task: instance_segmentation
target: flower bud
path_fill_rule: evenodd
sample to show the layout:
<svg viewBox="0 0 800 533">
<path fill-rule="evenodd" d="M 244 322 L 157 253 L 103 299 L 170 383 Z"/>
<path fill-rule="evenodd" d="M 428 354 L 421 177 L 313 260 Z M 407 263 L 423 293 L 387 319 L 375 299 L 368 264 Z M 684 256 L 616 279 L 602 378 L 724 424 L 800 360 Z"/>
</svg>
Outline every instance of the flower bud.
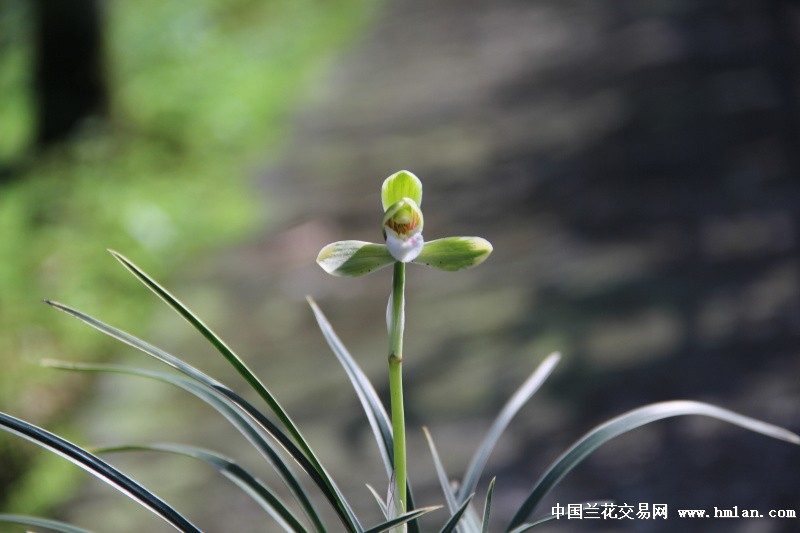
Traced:
<svg viewBox="0 0 800 533">
<path fill-rule="evenodd" d="M 383 221 L 383 234 L 390 253 L 399 262 L 409 262 L 416 258 L 422 250 L 424 243 L 422 234 L 423 224 L 423 215 L 417 204 L 413 199 L 406 197 L 387 208 Z"/>
</svg>

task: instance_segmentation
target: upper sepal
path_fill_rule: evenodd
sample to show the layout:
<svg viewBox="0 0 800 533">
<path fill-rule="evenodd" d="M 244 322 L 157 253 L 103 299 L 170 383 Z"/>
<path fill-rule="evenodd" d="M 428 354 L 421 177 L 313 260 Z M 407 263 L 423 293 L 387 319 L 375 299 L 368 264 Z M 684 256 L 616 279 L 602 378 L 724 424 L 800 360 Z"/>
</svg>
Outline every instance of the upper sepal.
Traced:
<svg viewBox="0 0 800 533">
<path fill-rule="evenodd" d="M 333 275 L 339 276 L 354 277 L 364 275 L 394 263 L 394 259 L 385 245 L 353 240 L 334 242 L 324 247 L 320 252 L 317 258 L 317 263 L 327 272 Z"/>
<path fill-rule="evenodd" d="M 420 180 L 412 173 L 406 170 L 402 170 L 390 176 L 383 182 L 381 193 L 383 209 L 385 213 L 389 207 L 405 198 L 411 198 L 418 206 L 421 205 L 422 195 L 422 185 Z"/>
<path fill-rule="evenodd" d="M 447 271 L 456 271 L 472 267 L 481 263 L 489 256 L 493 249 L 491 243 L 481 237 L 448 237 L 430 241 L 425 243 L 420 253 L 412 262 L 430 266 Z"/>
</svg>

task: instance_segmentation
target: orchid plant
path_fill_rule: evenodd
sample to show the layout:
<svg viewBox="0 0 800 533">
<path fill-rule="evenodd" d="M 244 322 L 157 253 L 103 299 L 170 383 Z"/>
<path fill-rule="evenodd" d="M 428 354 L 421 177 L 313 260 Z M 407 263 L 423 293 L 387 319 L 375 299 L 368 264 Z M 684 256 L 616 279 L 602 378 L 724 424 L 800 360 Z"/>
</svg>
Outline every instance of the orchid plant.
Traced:
<svg viewBox="0 0 800 533">
<path fill-rule="evenodd" d="M 248 441 L 278 475 L 290 499 L 258 479 L 255 473 L 217 452 L 184 444 L 119 445 L 90 451 L 19 418 L 0 412 L 0 428 L 37 444 L 73 462 L 159 516 L 180 532 L 197 533 L 200 529 L 161 498 L 99 457 L 112 452 L 153 452 L 186 455 L 206 464 L 237 485 L 271 517 L 264 530 L 298 533 L 331 531 L 314 502 L 321 497 L 337 516 L 340 529 L 351 533 L 376 533 L 393 530 L 420 533 L 419 518 L 441 507 L 415 505 L 406 472 L 406 450 L 402 382 L 405 264 L 418 263 L 449 271 L 461 270 L 482 263 L 493 250 L 488 241 L 478 237 L 448 237 L 427 242 L 423 239 L 422 184 L 411 172 L 401 171 L 384 180 L 382 191 L 384 244 L 350 240 L 331 243 L 320 251 L 317 261 L 324 270 L 336 276 L 360 276 L 393 264 L 393 279 L 387 314 L 391 419 L 372 385 L 316 303 L 308 299 L 323 336 L 344 369 L 362 405 L 385 466 L 389 488 L 386 501 L 369 486 L 385 518 L 375 525 L 366 528 L 285 409 L 239 356 L 193 312 L 134 263 L 117 252 L 110 252 L 117 260 L 205 338 L 239 374 L 264 404 L 261 409 L 226 385 L 183 360 L 139 338 L 64 304 L 46 300 L 51 306 L 171 367 L 167 372 L 124 366 L 46 361 L 47 366 L 71 371 L 116 373 L 156 380 L 179 388 L 213 407 Z M 800 445 L 800 436 L 785 429 L 705 403 L 690 401 L 667 401 L 644 406 L 615 417 L 584 434 L 543 472 L 513 516 L 501 528 L 507 533 L 524 533 L 558 517 L 549 511 L 533 516 L 549 492 L 577 465 L 605 442 L 645 424 L 673 416 L 700 415 L 715 418 L 781 440 Z M 496 479 L 489 481 L 481 514 L 472 502 L 492 450 L 507 426 L 553 371 L 561 357 L 556 353 L 545 358 L 510 398 L 491 425 L 458 482 L 447 475 L 429 431 L 424 430 L 448 512 L 439 533 L 488 533 Z M 89 533 L 86 529 L 52 519 L 0 513 L 0 521 L 70 533 Z M 300 480 L 306 476 L 317 490 L 312 494 Z"/>
<path fill-rule="evenodd" d="M 420 207 L 422 199 L 422 184 L 415 175 L 407 171 L 400 171 L 386 178 L 382 186 L 381 195 L 384 212 L 382 230 L 386 245 L 352 240 L 335 242 L 324 247 L 318 255 L 317 262 L 328 273 L 339 276 L 360 276 L 389 265 L 394 264 L 392 289 L 387 307 L 387 327 L 389 334 L 389 382 L 392 419 L 394 463 L 393 470 L 396 486 L 394 505 L 400 514 L 406 510 L 406 445 L 402 383 L 403 337 L 405 317 L 404 292 L 406 263 L 415 262 L 448 271 L 462 270 L 482 263 L 492 251 L 491 243 L 480 237 L 447 237 L 425 243 L 422 232 L 425 221 Z"/>
</svg>

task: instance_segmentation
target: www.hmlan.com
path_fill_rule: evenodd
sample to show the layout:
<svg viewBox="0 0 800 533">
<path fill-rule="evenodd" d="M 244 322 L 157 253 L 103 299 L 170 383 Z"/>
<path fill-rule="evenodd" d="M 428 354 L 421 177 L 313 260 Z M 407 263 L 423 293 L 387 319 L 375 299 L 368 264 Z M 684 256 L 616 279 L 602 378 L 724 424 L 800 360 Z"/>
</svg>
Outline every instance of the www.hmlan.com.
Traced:
<svg viewBox="0 0 800 533">
<path fill-rule="evenodd" d="M 609 502 L 588 502 L 563 505 L 559 504 L 554 505 L 551 510 L 552 517 L 556 519 L 581 520 L 586 519 L 617 520 L 658 520 L 670 518 L 670 513 L 667 504 L 659 504 L 639 503 L 635 505 L 626 503 L 620 504 Z M 694 509 L 678 509 L 671 517 L 678 518 L 773 518 L 796 519 L 797 515 L 794 509 L 774 509 L 765 511 L 734 506 L 732 508 Z"/>
</svg>

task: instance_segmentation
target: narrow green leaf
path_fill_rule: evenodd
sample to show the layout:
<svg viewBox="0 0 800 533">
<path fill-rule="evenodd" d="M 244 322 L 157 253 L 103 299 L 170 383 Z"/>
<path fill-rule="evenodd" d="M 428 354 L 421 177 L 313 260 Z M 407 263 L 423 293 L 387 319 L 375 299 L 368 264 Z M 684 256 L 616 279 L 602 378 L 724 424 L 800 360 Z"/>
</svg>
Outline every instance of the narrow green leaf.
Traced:
<svg viewBox="0 0 800 533">
<path fill-rule="evenodd" d="M 405 523 L 412 523 L 413 520 L 423 515 L 442 507 L 439 506 L 432 506 L 418 509 L 409 512 L 375 526 L 365 531 L 364 533 L 380 533 L 391 529 Z"/>
<path fill-rule="evenodd" d="M 367 489 L 368 489 L 376 501 L 383 514 L 386 519 L 390 518 L 388 509 L 386 504 L 381 497 L 374 488 L 370 484 L 366 484 Z"/>
<path fill-rule="evenodd" d="M 539 388 L 550 375 L 560 359 L 560 353 L 553 353 L 542 362 L 512 396 L 502 409 L 492 424 L 481 444 L 477 449 L 468 466 L 458 493 L 458 500 L 462 501 L 469 494 L 475 491 L 482 472 L 496 443 L 513 418 Z"/>
<path fill-rule="evenodd" d="M 284 531 L 306 533 L 305 529 L 283 503 L 269 488 L 234 461 L 215 452 L 196 447 L 176 444 L 154 444 L 152 445 L 127 445 L 106 447 L 95 449 L 93 453 L 101 455 L 108 453 L 149 451 L 171 453 L 197 459 L 209 465 L 231 481 L 245 492 L 277 521 Z"/>
<path fill-rule="evenodd" d="M 667 401 L 644 406 L 625 413 L 594 428 L 582 437 L 553 463 L 536 484 L 509 524 L 507 531 L 511 531 L 524 522 L 540 502 L 565 475 L 590 454 L 606 442 L 622 434 L 649 423 L 666 418 L 687 415 L 700 415 L 718 419 L 770 437 L 800 445 L 800 436 L 782 428 L 709 404 L 692 401 Z"/>
<path fill-rule="evenodd" d="M 406 170 L 402 170 L 390 176 L 383 182 L 381 192 L 383 212 L 384 212 L 392 205 L 404 198 L 410 198 L 416 202 L 416 204 L 421 206 L 422 194 L 422 185 L 420 180 L 412 173 Z"/>
<path fill-rule="evenodd" d="M 262 398 L 279 418 L 289 432 L 298 440 L 303 441 L 304 439 L 294 436 L 298 431 L 296 427 L 274 397 L 234 351 L 186 306 L 136 265 L 118 252 L 109 250 L 114 257 L 145 285 L 204 336 L 220 353 Z"/>
<path fill-rule="evenodd" d="M 489 529 L 490 514 L 492 501 L 493 492 L 495 484 L 496 478 L 492 478 L 488 487 L 484 509 L 481 531 L 481 533 L 488 533 Z"/>
<path fill-rule="evenodd" d="M 447 271 L 456 271 L 472 267 L 481 263 L 489 256 L 493 249 L 491 244 L 485 239 L 478 237 L 447 237 L 426 242 L 421 252 L 412 262 L 422 264 Z"/>
<path fill-rule="evenodd" d="M 62 522 L 53 520 L 30 516 L 7 514 L 0 514 L 0 523 L 11 523 L 37 527 L 42 527 L 64 533 L 92 533 L 91 531 Z"/>
<path fill-rule="evenodd" d="M 459 506 L 457 497 L 451 486 L 450 482 L 429 430 L 423 426 L 423 432 L 426 438 L 434 464 L 438 479 L 447 504 L 448 508 L 451 513 L 455 513 Z"/>
<path fill-rule="evenodd" d="M 316 262 L 329 274 L 346 277 L 354 277 L 364 275 L 392 264 L 395 260 L 390 253 L 386 245 L 354 240 L 333 242 L 325 247 L 320 251 Z"/>
<path fill-rule="evenodd" d="M 457 531 L 461 533 L 481 533 L 482 521 L 475 507 L 474 501 L 469 505 L 467 507 L 459 525 Z M 455 483 L 454 488 L 459 487 Z"/>
<path fill-rule="evenodd" d="M 72 443 L 58 436 L 29 423 L 6 414 L 0 411 L 0 428 L 21 437 L 47 449 L 89 472 L 99 479 L 113 487 L 166 521 L 176 529 L 185 533 L 201 533 L 200 530 L 165 502 L 126 475 L 94 455 Z"/>
<path fill-rule="evenodd" d="M 354 389 L 366 415 L 374 436 L 387 473 L 387 478 L 392 479 L 393 471 L 393 437 L 390 419 L 377 393 L 366 375 L 344 345 L 326 317 L 314 300 L 308 296 L 308 301 L 319 327 L 332 351 L 344 369 Z M 409 511 L 414 509 L 414 501 L 410 481 L 407 485 L 407 507 Z M 408 526 L 410 533 L 418 533 L 416 522 L 410 522 Z"/>
<path fill-rule="evenodd" d="M 117 252 L 110 251 L 124 266 L 207 339 L 262 399 L 275 414 L 303 452 L 326 487 L 336 506 L 337 513 L 348 530 L 359 532 L 363 530 L 350 506 L 297 427 L 282 407 L 270 392 L 233 350 L 182 303 L 136 265 Z"/>
<path fill-rule="evenodd" d="M 391 478 L 393 466 L 393 439 L 390 419 L 377 393 L 369 380 L 337 335 L 324 314 L 314 300 L 309 297 L 307 299 L 325 339 L 342 366 L 351 382 L 369 422 L 387 473 L 387 477 Z"/>
<path fill-rule="evenodd" d="M 256 449 L 276 471 L 302 508 L 317 531 L 326 531 L 316 509 L 294 473 L 284 459 L 269 441 L 262 434 L 263 427 L 251 417 L 243 415 L 238 406 L 226 396 L 198 381 L 179 375 L 144 369 L 115 365 L 91 364 L 46 360 L 41 363 L 48 367 L 71 371 L 113 373 L 143 377 L 172 385 L 192 394 L 212 407 L 225 417 Z"/>
<path fill-rule="evenodd" d="M 423 432 L 426 438 L 434 464 L 438 479 L 447 504 L 448 508 L 451 513 L 456 513 L 459 509 L 459 503 L 457 499 L 457 492 L 451 484 L 431 435 L 427 427 L 423 427 Z M 476 533 L 480 532 L 480 521 L 471 505 L 467 505 L 462 512 L 463 514 L 463 523 L 459 526 L 459 530 L 463 532 Z"/>
<path fill-rule="evenodd" d="M 450 533 L 454 531 L 475 494 L 471 494 L 460 506 L 450 518 L 440 531 L 440 533 Z"/>
<path fill-rule="evenodd" d="M 273 436 L 302 467 L 322 491 L 348 530 L 360 533 L 363 529 L 358 523 L 350 507 L 344 499 L 341 493 L 313 455 L 307 456 L 307 449 L 301 451 L 296 444 L 261 412 L 229 388 L 176 357 L 123 331 L 108 325 L 88 315 L 57 302 L 45 301 L 50 305 L 82 321 L 98 330 L 167 364 L 229 399 L 257 422 L 268 433 Z"/>
</svg>

